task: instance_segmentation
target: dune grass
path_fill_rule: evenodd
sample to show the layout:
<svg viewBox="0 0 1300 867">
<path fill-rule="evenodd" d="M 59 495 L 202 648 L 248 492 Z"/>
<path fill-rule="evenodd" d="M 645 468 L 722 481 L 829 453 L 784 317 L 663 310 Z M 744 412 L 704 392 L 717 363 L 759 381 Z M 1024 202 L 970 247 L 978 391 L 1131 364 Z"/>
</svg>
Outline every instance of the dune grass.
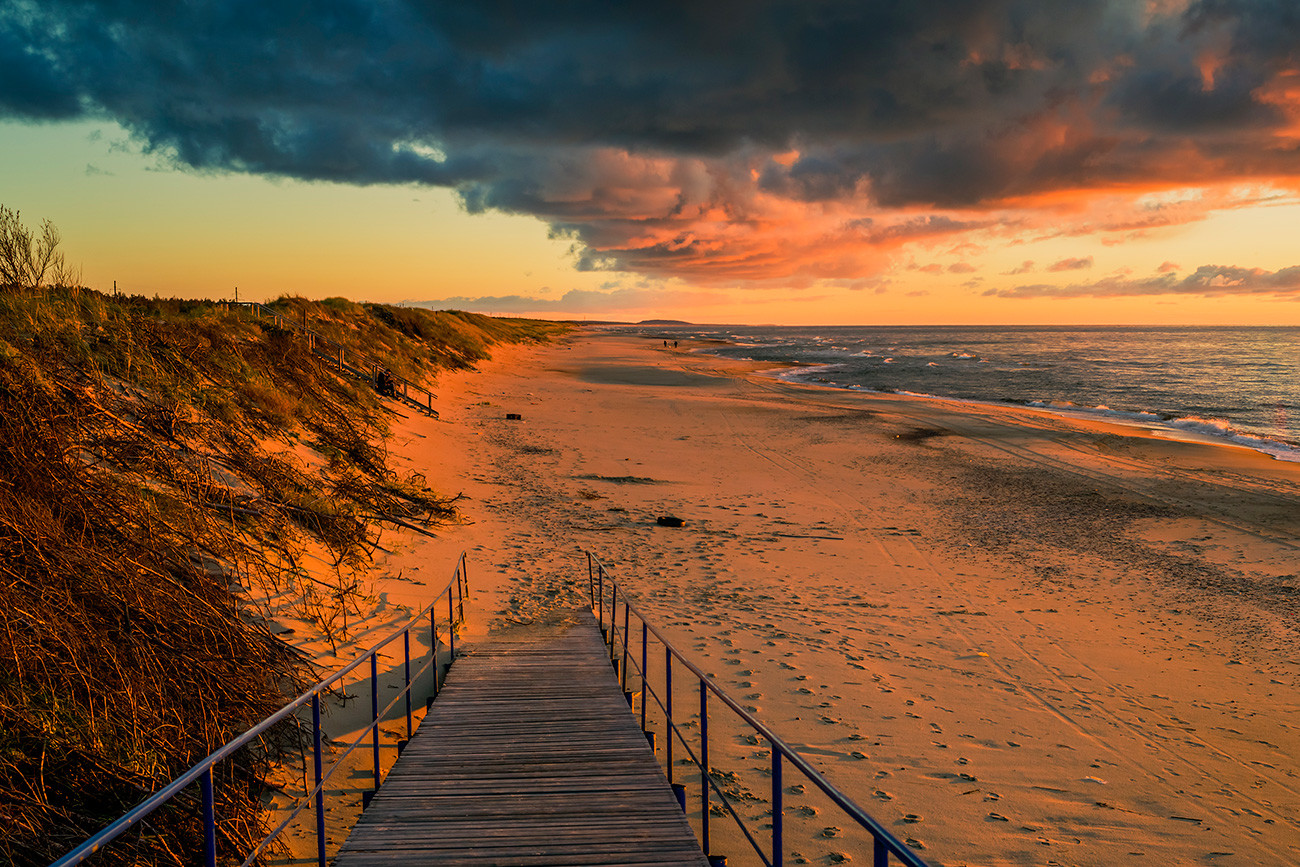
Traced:
<svg viewBox="0 0 1300 867">
<path fill-rule="evenodd" d="M 419 477 L 394 473 L 384 446 L 388 414 L 371 385 L 318 358 L 289 324 L 305 320 L 316 330 L 416 382 L 429 380 L 441 368 L 470 366 L 499 342 L 545 340 L 562 328 L 553 324 L 331 300 L 278 299 L 285 327 L 216 302 L 115 296 L 74 288 L 0 292 L 0 747 L 0 862 L 47 864 L 227 740 L 273 711 L 311 676 L 310 666 L 265 627 L 247 604 L 246 587 L 292 589 L 328 636 L 337 632 L 387 517 L 430 526 L 453 515 L 453 506 Z M 295 743 L 287 728 L 222 768 L 219 809 L 222 846 L 257 838 L 262 781 L 268 761 Z M 197 803 L 182 798 L 98 863 L 185 863 L 202 842 Z M 302 567 L 307 550 L 327 552 L 333 578 L 325 582 Z"/>
</svg>

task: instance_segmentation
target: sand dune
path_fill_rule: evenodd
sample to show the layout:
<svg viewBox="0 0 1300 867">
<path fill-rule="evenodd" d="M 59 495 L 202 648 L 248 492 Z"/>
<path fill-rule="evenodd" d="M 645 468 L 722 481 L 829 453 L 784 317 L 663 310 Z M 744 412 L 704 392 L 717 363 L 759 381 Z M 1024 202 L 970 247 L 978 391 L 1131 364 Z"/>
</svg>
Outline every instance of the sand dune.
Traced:
<svg viewBox="0 0 1300 867">
<path fill-rule="evenodd" d="M 400 451 L 442 490 L 463 490 L 466 523 L 435 539 L 407 540 L 380 565 L 391 574 L 434 569 L 469 548 L 481 631 L 586 599 L 585 547 L 595 551 L 679 645 L 898 835 L 941 864 L 1285 864 L 1300 861 L 1299 701 L 1296 697 L 1300 468 L 1242 449 L 1160 439 L 1144 431 L 1022 410 L 796 386 L 759 375 L 750 367 L 619 334 L 585 332 L 558 346 L 504 349 L 478 372 L 448 376 L 439 388 L 440 420 L 412 419 L 399 431 Z M 796 862 L 829 863 L 869 857 L 849 825 L 791 778 L 787 797 Z M 764 811 L 766 746 L 738 730 L 719 733 L 715 761 L 750 816 Z M 419 602 L 419 585 L 392 584 L 389 600 Z M 661 513 L 685 517 L 682 529 L 655 526 Z M 722 851 L 741 852 L 718 824 Z"/>
</svg>

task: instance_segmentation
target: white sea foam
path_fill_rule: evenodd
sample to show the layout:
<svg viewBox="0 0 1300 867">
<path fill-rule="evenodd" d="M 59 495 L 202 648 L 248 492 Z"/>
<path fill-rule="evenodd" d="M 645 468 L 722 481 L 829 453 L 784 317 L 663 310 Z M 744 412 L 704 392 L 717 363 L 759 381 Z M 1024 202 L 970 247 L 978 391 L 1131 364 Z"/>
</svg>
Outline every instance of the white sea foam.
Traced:
<svg viewBox="0 0 1300 867">
<path fill-rule="evenodd" d="M 1278 460 L 1300 462 L 1300 447 L 1273 438 L 1241 431 L 1224 419 L 1191 416 L 1171 419 L 1152 412 L 1115 410 L 1105 405 L 1082 407 L 1067 401 L 1031 401 L 1027 405 L 1068 415 L 1102 417 L 1119 423 L 1141 426 L 1162 437 L 1213 443 L 1226 442 L 1263 452 Z"/>
</svg>

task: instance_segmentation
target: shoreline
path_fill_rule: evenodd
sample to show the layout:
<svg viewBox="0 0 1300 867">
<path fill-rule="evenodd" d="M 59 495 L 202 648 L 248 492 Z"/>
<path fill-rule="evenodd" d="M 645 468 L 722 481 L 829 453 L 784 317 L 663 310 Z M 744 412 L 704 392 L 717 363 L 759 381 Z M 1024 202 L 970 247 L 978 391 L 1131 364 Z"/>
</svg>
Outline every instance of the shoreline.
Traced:
<svg viewBox="0 0 1300 867">
<path fill-rule="evenodd" d="M 415 580 L 469 550 L 473 606 L 465 638 L 534 621 L 586 598 L 584 548 L 595 551 L 660 628 L 725 688 L 901 839 L 913 839 L 936 864 L 1114 863 L 1140 851 L 1153 863 L 1281 863 L 1300 855 L 1300 789 L 1289 757 L 1300 752 L 1300 711 L 1291 695 L 1300 678 L 1296 574 L 1300 467 L 1246 449 L 1164 440 L 1107 422 L 1071 420 L 1030 408 L 983 406 L 785 383 L 758 375 L 757 365 L 660 347 L 656 340 L 587 329 L 545 346 L 504 347 L 476 372 L 445 374 L 435 390 L 441 419 L 408 419 L 395 427 L 392 450 L 440 491 L 462 494 L 463 524 L 443 528 L 436 539 L 394 533 L 375 575 Z M 809 792 L 787 794 L 791 864 L 867 857 L 864 845 Z M 764 750 L 720 731 L 714 764 L 732 773 L 744 813 L 762 819 Z M 390 603 L 419 602 L 421 586 L 402 580 L 389 584 Z M 713 832 L 725 851 L 743 851 L 719 821 Z M 687 526 L 669 530 L 654 524 L 660 514 L 681 515 Z"/>
<path fill-rule="evenodd" d="M 1160 432 L 1171 438 L 1249 448 L 1281 461 L 1300 462 L 1300 440 L 1240 429 L 1226 419 L 1143 409 L 1119 410 L 1103 405 L 1078 404 L 1064 397 L 1025 400 L 958 396 L 902 389 L 874 389 L 854 384 L 834 384 L 828 379 L 812 382 L 788 377 L 806 375 L 821 370 L 832 370 L 843 366 L 842 362 L 765 361 L 756 363 L 770 365 L 763 373 L 790 383 L 872 394 L 896 395 L 1000 407 L 1019 407 L 1044 410 L 1072 418 L 1093 419 Z M 750 345 L 734 340 L 710 338 L 684 338 L 697 352 L 738 361 L 753 361 L 753 359 L 714 355 L 718 347 L 744 347 Z M 611 332 L 659 339 L 634 330 L 636 326 L 601 326 Z"/>
</svg>

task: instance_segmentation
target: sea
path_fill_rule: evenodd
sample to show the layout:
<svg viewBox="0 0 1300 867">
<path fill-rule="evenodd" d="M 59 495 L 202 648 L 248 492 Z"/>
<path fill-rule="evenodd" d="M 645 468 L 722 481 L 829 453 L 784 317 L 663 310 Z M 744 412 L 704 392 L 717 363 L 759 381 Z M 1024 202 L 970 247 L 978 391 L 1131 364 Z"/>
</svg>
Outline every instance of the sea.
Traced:
<svg viewBox="0 0 1300 867">
<path fill-rule="evenodd" d="M 650 337 L 708 342 L 696 352 L 773 364 L 769 375 L 785 380 L 860 391 L 916 395 L 992 404 L 1031 406 L 1071 415 L 1085 415 L 1138 426 L 1168 437 L 1237 444 L 1262 451 L 1280 460 L 1300 461 L 1300 327 L 1220 327 L 760 326 L 642 325 L 630 329 Z"/>
</svg>

